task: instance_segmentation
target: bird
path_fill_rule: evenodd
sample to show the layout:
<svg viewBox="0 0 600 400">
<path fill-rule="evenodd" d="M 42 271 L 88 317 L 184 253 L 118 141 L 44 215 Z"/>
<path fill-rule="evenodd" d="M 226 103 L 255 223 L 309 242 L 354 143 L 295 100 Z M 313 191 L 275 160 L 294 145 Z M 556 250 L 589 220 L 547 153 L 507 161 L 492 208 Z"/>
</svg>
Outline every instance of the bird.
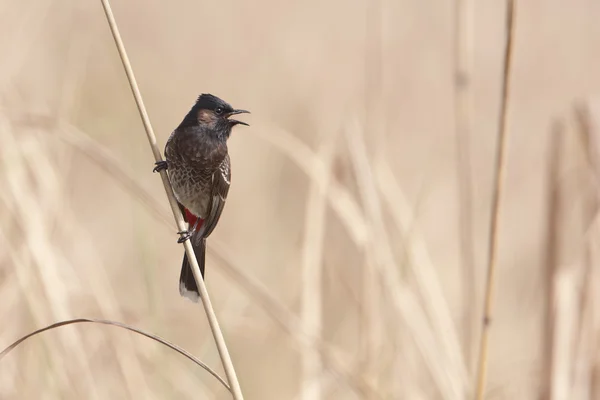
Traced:
<svg viewBox="0 0 600 400">
<path fill-rule="evenodd" d="M 166 159 L 155 163 L 154 172 L 166 171 L 179 207 L 188 226 L 187 230 L 179 232 L 178 244 L 190 239 L 203 279 L 205 271 L 206 240 L 216 227 L 226 202 L 231 180 L 231 167 L 227 144 L 233 128 L 237 125 L 250 125 L 230 117 L 238 114 L 249 113 L 247 110 L 235 109 L 228 103 L 214 95 L 205 93 L 200 95 L 190 110 L 167 140 L 164 152 Z M 184 253 L 179 282 L 180 295 L 197 303 L 200 295 L 187 255 Z"/>
</svg>

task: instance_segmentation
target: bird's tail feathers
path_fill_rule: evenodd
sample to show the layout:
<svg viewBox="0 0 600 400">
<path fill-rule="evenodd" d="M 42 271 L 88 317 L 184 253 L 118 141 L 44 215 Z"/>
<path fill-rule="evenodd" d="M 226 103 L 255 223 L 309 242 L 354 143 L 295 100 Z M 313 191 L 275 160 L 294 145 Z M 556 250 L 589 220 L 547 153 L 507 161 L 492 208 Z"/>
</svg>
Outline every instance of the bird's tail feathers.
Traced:
<svg viewBox="0 0 600 400">
<path fill-rule="evenodd" d="M 193 274 L 192 269 L 187 257 L 187 254 L 184 255 L 180 277 L 179 289 L 180 295 L 189 299 L 194 302 L 198 302 L 200 297 L 198 287 Z M 193 235 L 191 241 L 193 247 L 200 270 L 204 279 L 206 245 L 206 239 L 200 237 L 198 241 Z"/>
</svg>

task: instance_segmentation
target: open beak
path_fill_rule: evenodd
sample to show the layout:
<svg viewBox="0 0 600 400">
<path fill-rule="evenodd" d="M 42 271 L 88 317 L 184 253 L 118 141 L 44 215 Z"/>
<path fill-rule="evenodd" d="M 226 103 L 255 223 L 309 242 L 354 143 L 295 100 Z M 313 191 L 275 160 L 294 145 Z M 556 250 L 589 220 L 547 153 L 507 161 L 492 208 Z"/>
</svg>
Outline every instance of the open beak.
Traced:
<svg viewBox="0 0 600 400">
<path fill-rule="evenodd" d="M 238 125 L 239 124 L 248 126 L 250 125 L 246 123 L 238 120 L 233 119 L 229 119 L 230 116 L 240 114 L 246 113 L 250 113 L 249 111 L 245 110 L 237 109 L 239 110 L 234 110 L 227 115 L 228 120 L 232 126 Z"/>
</svg>

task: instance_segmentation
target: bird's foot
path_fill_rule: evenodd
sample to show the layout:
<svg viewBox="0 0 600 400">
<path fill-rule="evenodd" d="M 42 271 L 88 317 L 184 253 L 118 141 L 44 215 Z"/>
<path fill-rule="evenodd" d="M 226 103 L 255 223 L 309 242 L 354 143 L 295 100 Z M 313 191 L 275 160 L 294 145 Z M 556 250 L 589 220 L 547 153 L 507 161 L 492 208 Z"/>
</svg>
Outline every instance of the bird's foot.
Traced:
<svg viewBox="0 0 600 400">
<path fill-rule="evenodd" d="M 167 161 L 166 161 L 162 160 L 164 161 L 159 161 L 155 163 L 155 168 L 154 166 L 153 172 L 158 172 L 169 169 L 168 168 L 168 166 Z"/>
<path fill-rule="evenodd" d="M 191 234 L 189 231 L 185 230 L 183 231 L 177 232 L 177 233 L 182 236 L 177 240 L 177 243 L 182 243 L 191 238 Z"/>
</svg>

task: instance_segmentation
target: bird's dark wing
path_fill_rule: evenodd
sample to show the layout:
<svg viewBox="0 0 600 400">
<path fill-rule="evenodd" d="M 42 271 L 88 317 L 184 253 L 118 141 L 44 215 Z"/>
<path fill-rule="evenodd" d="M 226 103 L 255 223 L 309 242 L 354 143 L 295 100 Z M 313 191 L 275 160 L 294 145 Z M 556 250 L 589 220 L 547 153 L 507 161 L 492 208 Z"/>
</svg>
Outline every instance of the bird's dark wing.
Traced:
<svg viewBox="0 0 600 400">
<path fill-rule="evenodd" d="M 197 238 L 206 238 L 211 234 L 218 222 L 225 204 L 230 185 L 231 172 L 230 167 L 230 160 L 229 155 L 226 155 L 223 160 L 215 171 L 212 176 L 212 191 L 211 196 L 212 200 L 209 204 L 209 209 L 203 224 L 198 233 Z"/>
</svg>

